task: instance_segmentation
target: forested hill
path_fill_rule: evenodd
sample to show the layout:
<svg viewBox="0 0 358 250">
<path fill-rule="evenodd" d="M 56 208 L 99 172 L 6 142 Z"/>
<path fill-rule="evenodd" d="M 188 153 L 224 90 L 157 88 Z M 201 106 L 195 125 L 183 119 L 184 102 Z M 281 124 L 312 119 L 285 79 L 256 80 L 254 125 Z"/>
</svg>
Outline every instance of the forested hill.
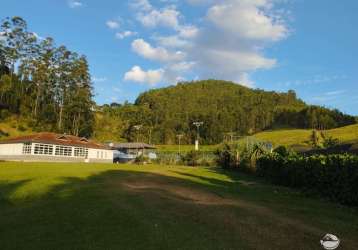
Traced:
<svg viewBox="0 0 358 250">
<path fill-rule="evenodd" d="M 193 121 L 202 121 L 204 125 L 200 128 L 202 139 L 207 143 L 217 143 L 222 141 L 225 134 L 232 133 L 239 135 L 251 134 L 275 127 L 310 128 L 329 129 L 355 123 L 355 118 L 335 110 L 330 110 L 322 107 L 310 106 L 297 98 L 294 90 L 286 93 L 271 92 L 251 89 L 231 82 L 216 80 L 207 80 L 184 83 L 180 83 L 175 86 L 151 90 L 140 95 L 134 104 L 115 105 L 103 107 L 101 117 L 110 115 L 112 118 L 121 119 L 122 127 L 116 131 L 127 140 L 134 140 L 139 136 L 141 140 L 157 143 L 175 143 L 177 134 L 184 134 L 182 141 L 186 143 L 191 143 L 195 137 L 196 129 L 193 125 Z M 99 134 L 105 123 L 98 126 L 95 130 Z M 139 130 L 134 129 L 136 125 L 140 125 Z"/>
</svg>

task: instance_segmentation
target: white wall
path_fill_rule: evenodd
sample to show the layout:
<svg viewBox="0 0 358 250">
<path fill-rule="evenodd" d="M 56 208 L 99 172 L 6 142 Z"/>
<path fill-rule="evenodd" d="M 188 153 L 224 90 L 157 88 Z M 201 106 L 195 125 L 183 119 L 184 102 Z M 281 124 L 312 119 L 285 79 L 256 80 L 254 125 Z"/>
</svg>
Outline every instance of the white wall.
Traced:
<svg viewBox="0 0 358 250">
<path fill-rule="evenodd" d="M 23 144 L 22 143 L 19 143 L 15 144 L 0 144 L 0 155 L 22 155 Z"/>
<path fill-rule="evenodd" d="M 99 159 L 112 160 L 113 158 L 113 151 L 111 150 L 95 149 L 89 148 L 88 151 L 88 158 L 91 159 Z"/>
</svg>

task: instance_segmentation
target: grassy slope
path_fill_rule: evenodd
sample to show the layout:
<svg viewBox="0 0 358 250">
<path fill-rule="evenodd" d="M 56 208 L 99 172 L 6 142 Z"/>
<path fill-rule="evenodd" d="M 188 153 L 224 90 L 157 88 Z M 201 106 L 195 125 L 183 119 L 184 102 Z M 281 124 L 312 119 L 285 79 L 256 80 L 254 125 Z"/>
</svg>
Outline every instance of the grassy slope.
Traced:
<svg viewBox="0 0 358 250">
<path fill-rule="evenodd" d="M 326 202 L 307 198 L 288 189 L 265 184 L 256 179 L 235 173 L 225 172 L 219 169 L 212 169 L 179 167 L 91 164 L 0 163 L 0 249 L 266 249 L 320 249 L 319 240 L 326 232 L 337 234 L 342 239 L 342 249 L 358 249 L 358 211 Z"/>
<path fill-rule="evenodd" d="M 26 127 L 23 122 L 17 119 L 15 118 L 17 117 L 13 117 L 2 122 L 0 119 L 0 130 L 4 133 L 6 133 L 10 135 L 7 137 L 15 137 L 30 134 L 32 133 L 32 130 Z M 21 126 L 25 129 L 23 131 L 19 130 L 19 126 Z M 8 138 L 4 136 L 3 135 L 2 137 L 0 133 L 0 139 L 4 138 Z"/>
<path fill-rule="evenodd" d="M 270 141 L 277 145 L 292 145 L 296 144 L 301 145 L 307 145 L 307 141 L 309 141 L 310 136 L 313 130 L 293 129 L 291 130 L 287 130 L 267 131 L 256 134 L 255 137 L 261 140 Z M 326 131 L 327 135 L 331 136 L 338 139 L 341 143 L 358 140 L 358 124 L 354 124 L 356 125 L 352 125 Z"/>
<path fill-rule="evenodd" d="M 283 145 L 287 146 L 296 145 L 308 146 L 308 140 L 309 142 L 312 130 L 302 129 L 279 129 L 281 130 L 266 131 L 255 134 L 254 137 L 260 140 L 272 142 L 276 146 Z M 338 139 L 340 143 L 354 142 L 358 143 L 358 124 L 354 124 L 356 125 L 352 125 L 334 129 L 325 131 L 327 135 L 331 136 Z M 178 152 L 178 145 L 158 145 L 158 150 L 168 152 Z M 213 151 L 220 145 L 205 145 L 201 146 L 201 151 Z M 194 149 L 194 145 L 182 145 L 181 150 L 186 152 Z"/>
</svg>

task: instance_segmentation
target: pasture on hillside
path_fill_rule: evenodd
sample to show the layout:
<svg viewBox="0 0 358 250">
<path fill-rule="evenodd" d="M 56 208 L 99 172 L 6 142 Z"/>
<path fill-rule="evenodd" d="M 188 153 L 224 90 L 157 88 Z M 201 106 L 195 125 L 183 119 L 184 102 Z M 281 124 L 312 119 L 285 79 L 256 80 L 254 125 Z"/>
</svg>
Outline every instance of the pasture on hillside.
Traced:
<svg viewBox="0 0 358 250">
<path fill-rule="evenodd" d="M 341 240 L 341 249 L 358 249 L 358 213 L 355 209 L 341 206 L 317 199 L 307 198 L 298 192 L 285 188 L 265 184 L 259 179 L 234 172 L 226 172 L 218 168 L 196 168 L 173 166 L 142 165 L 82 164 L 40 163 L 0 163 L 0 249 L 168 249 L 320 249 L 319 241 L 326 232 L 336 234 Z"/>
</svg>

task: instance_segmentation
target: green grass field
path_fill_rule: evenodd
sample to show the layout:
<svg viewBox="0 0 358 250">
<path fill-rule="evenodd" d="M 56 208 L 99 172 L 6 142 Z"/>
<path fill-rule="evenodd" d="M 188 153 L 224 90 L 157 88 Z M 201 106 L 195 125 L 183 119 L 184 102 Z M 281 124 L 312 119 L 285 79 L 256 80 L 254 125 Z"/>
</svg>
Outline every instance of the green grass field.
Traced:
<svg viewBox="0 0 358 250">
<path fill-rule="evenodd" d="M 280 129 L 278 130 L 266 131 L 255 134 L 252 136 L 261 141 L 271 142 L 275 147 L 280 145 L 289 146 L 297 145 L 305 147 L 310 148 L 309 141 L 313 130 L 303 129 Z M 354 124 L 356 125 L 352 125 L 324 131 L 328 135 L 339 140 L 339 143 L 353 143 L 358 145 L 358 124 Z M 179 152 L 178 145 L 158 145 L 157 147 L 159 152 Z M 212 152 L 221 146 L 219 145 L 201 145 L 200 150 L 204 152 Z M 194 145 L 181 145 L 181 151 L 186 152 L 194 150 Z"/>
<path fill-rule="evenodd" d="M 307 145 L 307 143 L 310 139 L 311 133 L 312 135 L 312 130 L 298 129 L 289 129 L 287 130 L 281 130 L 267 131 L 259 133 L 254 135 L 257 139 L 267 141 L 271 141 L 275 145 L 283 145 L 287 146 L 294 145 Z M 344 143 L 352 141 L 358 141 L 358 124 L 354 124 L 356 125 L 352 125 L 334 129 L 324 131 L 327 135 L 332 137 L 338 139 L 340 143 Z"/>
<path fill-rule="evenodd" d="M 358 249 L 358 213 L 355 209 L 340 206 L 328 202 L 306 197 L 299 193 L 285 188 L 268 185 L 255 178 L 232 172 L 224 172 L 218 168 L 198 168 L 145 165 L 78 164 L 18 163 L 0 163 L 0 249 L 171 249 L 320 249 L 319 240 L 326 232 L 338 235 L 342 241 L 340 249 Z"/>
</svg>

